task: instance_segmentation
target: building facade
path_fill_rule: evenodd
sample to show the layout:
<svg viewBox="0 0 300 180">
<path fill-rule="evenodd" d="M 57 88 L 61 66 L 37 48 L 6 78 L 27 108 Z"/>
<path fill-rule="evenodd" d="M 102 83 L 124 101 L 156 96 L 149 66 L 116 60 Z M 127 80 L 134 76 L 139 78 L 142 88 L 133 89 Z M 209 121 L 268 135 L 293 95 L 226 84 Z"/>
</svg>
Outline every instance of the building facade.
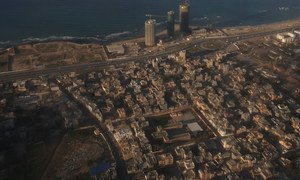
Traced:
<svg viewBox="0 0 300 180">
<path fill-rule="evenodd" d="M 174 15 L 175 14 L 174 11 L 169 11 L 167 14 L 168 19 L 167 22 L 167 33 L 169 37 L 173 37 L 174 35 L 175 29 L 174 31 L 175 26 L 175 22 Z"/>
<path fill-rule="evenodd" d="M 179 13 L 180 27 L 180 31 L 184 33 L 188 33 L 190 31 L 189 26 L 189 4 L 187 3 L 182 3 L 184 4 L 180 4 L 179 9 Z"/>
<path fill-rule="evenodd" d="M 154 19 L 150 19 L 145 22 L 145 45 L 148 46 L 154 46 L 156 42 L 156 21 Z"/>
</svg>

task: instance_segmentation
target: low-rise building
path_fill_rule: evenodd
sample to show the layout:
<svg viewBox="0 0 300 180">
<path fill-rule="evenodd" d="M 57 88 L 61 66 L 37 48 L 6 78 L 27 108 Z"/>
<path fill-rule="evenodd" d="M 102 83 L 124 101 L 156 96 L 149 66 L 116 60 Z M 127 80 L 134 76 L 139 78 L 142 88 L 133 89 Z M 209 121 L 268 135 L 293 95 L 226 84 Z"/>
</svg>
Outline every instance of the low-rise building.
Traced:
<svg viewBox="0 0 300 180">
<path fill-rule="evenodd" d="M 296 37 L 296 35 L 292 33 L 288 32 L 284 33 L 280 33 L 276 35 L 277 40 L 278 40 L 282 43 L 289 44 L 294 42 Z"/>
</svg>

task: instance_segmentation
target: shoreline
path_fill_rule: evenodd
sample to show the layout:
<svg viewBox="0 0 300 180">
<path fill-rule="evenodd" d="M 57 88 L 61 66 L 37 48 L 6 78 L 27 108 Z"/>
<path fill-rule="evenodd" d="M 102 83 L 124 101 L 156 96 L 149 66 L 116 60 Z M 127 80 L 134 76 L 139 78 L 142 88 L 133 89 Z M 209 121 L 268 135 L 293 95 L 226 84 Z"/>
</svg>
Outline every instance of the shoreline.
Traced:
<svg viewBox="0 0 300 180">
<path fill-rule="evenodd" d="M 140 54 L 131 56 L 127 55 L 120 57 L 116 57 L 110 61 L 106 61 L 107 59 L 102 58 L 103 53 L 106 53 L 104 45 L 96 44 L 78 44 L 68 45 L 69 41 L 59 41 L 52 43 L 46 43 L 21 45 L 21 50 L 19 47 L 13 47 L 26 53 L 24 54 L 19 54 L 20 52 L 10 61 L 14 63 L 14 66 L 8 64 L 9 72 L 4 74 L 7 70 L 3 71 L 2 81 L 8 81 L 13 78 L 22 79 L 29 77 L 79 71 L 86 71 L 104 67 L 106 66 L 110 66 L 133 61 L 141 61 L 145 59 L 156 57 L 160 57 L 175 53 L 183 49 L 187 49 L 205 41 L 210 41 L 214 39 L 223 39 L 232 44 L 233 42 L 240 41 L 247 39 L 252 39 L 258 37 L 269 36 L 273 36 L 278 33 L 288 32 L 300 29 L 300 21 L 293 20 L 283 23 L 278 23 L 271 25 L 259 26 L 264 28 L 257 28 L 258 26 L 242 29 L 229 29 L 231 35 L 226 35 L 224 36 L 218 33 L 214 35 L 210 36 L 210 32 L 204 37 L 198 34 L 197 30 L 193 35 L 195 39 L 189 43 L 186 42 L 189 40 L 180 36 L 180 39 L 175 39 L 176 44 L 174 47 L 174 41 L 170 42 L 166 47 L 171 47 L 164 49 L 160 48 L 160 46 L 156 46 L 156 49 L 146 49 Z M 69 53 L 73 58 L 68 58 L 65 53 Z M 7 49 L 5 54 L 11 53 L 9 49 Z M 40 48 L 38 55 L 36 49 L 36 48 Z M 62 59 L 56 58 L 59 56 L 65 57 Z M 133 39 L 130 40 L 136 44 Z M 20 70 L 20 72 L 16 72 L 16 70 Z M 66 49 L 71 48 L 71 51 Z M 270 26 L 272 28 L 265 28 Z M 67 46 L 63 45 L 65 42 Z M 8 68 L 5 65 L 4 68 Z M 44 53 L 43 49 L 46 50 Z M 6 61 L 5 57 L 3 60 Z"/>
<path fill-rule="evenodd" d="M 300 25 L 300 16 L 299 18 L 286 20 L 279 21 L 262 24 L 252 25 L 235 26 L 222 27 L 222 29 L 228 29 L 232 28 L 233 29 L 244 28 L 251 27 L 255 28 L 265 26 L 273 26 L 286 24 L 295 23 L 299 23 Z"/>
<path fill-rule="evenodd" d="M 118 43 L 124 41 L 130 41 L 139 39 L 143 38 L 143 34 L 142 30 L 141 30 L 133 32 L 129 31 L 127 31 L 116 33 L 112 33 L 108 35 L 98 36 L 99 35 L 93 36 L 76 36 L 50 36 L 41 38 L 33 37 L 29 37 L 24 39 L 8 41 L 0 41 L 0 50 L 4 50 L 15 46 L 30 44 L 44 43 L 53 42 L 59 41 L 72 42 L 80 44 L 91 44 L 93 43 L 105 45 L 105 44 Z M 300 18 L 294 18 L 296 19 L 292 19 L 286 20 L 273 22 L 262 24 L 253 25 L 231 26 L 214 27 L 212 28 L 221 29 L 233 29 L 252 28 L 259 28 L 269 26 L 275 26 L 293 23 L 299 23 L 300 25 Z M 193 28 L 197 27 L 199 28 L 203 27 L 204 28 L 208 26 L 204 27 L 200 25 L 192 25 L 189 27 Z M 162 34 L 165 29 L 160 27 L 159 29 L 161 29 L 158 34 Z M 108 37 L 110 38 L 105 38 Z"/>
</svg>

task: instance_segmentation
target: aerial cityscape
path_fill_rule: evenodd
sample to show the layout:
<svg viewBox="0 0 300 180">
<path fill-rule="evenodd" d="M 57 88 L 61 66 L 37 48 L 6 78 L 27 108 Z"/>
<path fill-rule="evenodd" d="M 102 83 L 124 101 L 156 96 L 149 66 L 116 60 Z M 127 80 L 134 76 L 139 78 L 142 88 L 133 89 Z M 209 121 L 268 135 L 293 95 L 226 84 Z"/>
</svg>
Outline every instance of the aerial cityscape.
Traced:
<svg viewBox="0 0 300 180">
<path fill-rule="evenodd" d="M 195 12 L 200 2 L 179 0 L 174 2 L 162 13 L 150 8 L 145 12 L 140 10 L 144 17 L 128 18 L 140 24 L 135 33 L 124 31 L 103 36 L 97 35 L 93 37 L 88 34 L 82 38 L 67 36 L 44 38 L 43 33 L 47 34 L 55 33 L 54 29 L 36 34 L 35 38 L 19 40 L 27 36 L 25 27 L 13 25 L 7 21 L 7 26 L 0 30 L 0 138 L 0 179 L 107 179 L 166 180 L 229 179 L 300 179 L 300 1 L 286 0 L 292 5 L 275 7 L 276 11 L 284 13 L 290 10 L 295 10 L 292 14 L 278 15 L 273 19 L 266 20 L 275 9 L 259 10 L 259 23 L 249 23 L 254 14 L 235 23 L 236 19 L 223 21 L 222 16 L 200 18 L 202 23 L 197 24 Z M 5 28 L 13 30 L 19 27 L 21 32 L 11 36 Z M 117 17 L 122 18 L 123 8 L 116 8 L 121 14 Z M 66 27 L 56 32 L 68 32 Z M 43 16 L 43 8 L 37 12 Z M 72 7 L 65 14 L 72 13 Z M 144 8 L 136 5 L 133 9 Z M 32 25 L 32 33 L 37 30 Z M 247 1 L 249 8 L 252 3 Z M 74 31 L 81 31 L 78 27 Z M 120 29 L 126 28 L 120 25 Z"/>
</svg>

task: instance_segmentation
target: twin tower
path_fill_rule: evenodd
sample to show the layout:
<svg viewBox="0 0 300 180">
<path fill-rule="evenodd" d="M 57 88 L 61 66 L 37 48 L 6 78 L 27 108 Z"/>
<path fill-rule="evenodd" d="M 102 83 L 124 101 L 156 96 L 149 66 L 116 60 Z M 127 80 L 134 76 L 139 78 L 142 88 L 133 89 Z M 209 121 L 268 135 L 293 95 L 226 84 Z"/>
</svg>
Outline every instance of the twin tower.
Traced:
<svg viewBox="0 0 300 180">
<path fill-rule="evenodd" d="M 154 46 L 156 43 L 156 20 L 151 18 L 145 21 L 145 45 L 148 46 Z M 187 3 L 181 3 L 179 7 L 179 16 L 180 28 L 180 32 L 184 33 L 188 33 L 190 31 L 189 26 L 189 4 Z M 167 14 L 167 33 L 169 37 L 173 37 L 175 33 L 175 24 L 174 11 L 169 11 Z"/>
</svg>

